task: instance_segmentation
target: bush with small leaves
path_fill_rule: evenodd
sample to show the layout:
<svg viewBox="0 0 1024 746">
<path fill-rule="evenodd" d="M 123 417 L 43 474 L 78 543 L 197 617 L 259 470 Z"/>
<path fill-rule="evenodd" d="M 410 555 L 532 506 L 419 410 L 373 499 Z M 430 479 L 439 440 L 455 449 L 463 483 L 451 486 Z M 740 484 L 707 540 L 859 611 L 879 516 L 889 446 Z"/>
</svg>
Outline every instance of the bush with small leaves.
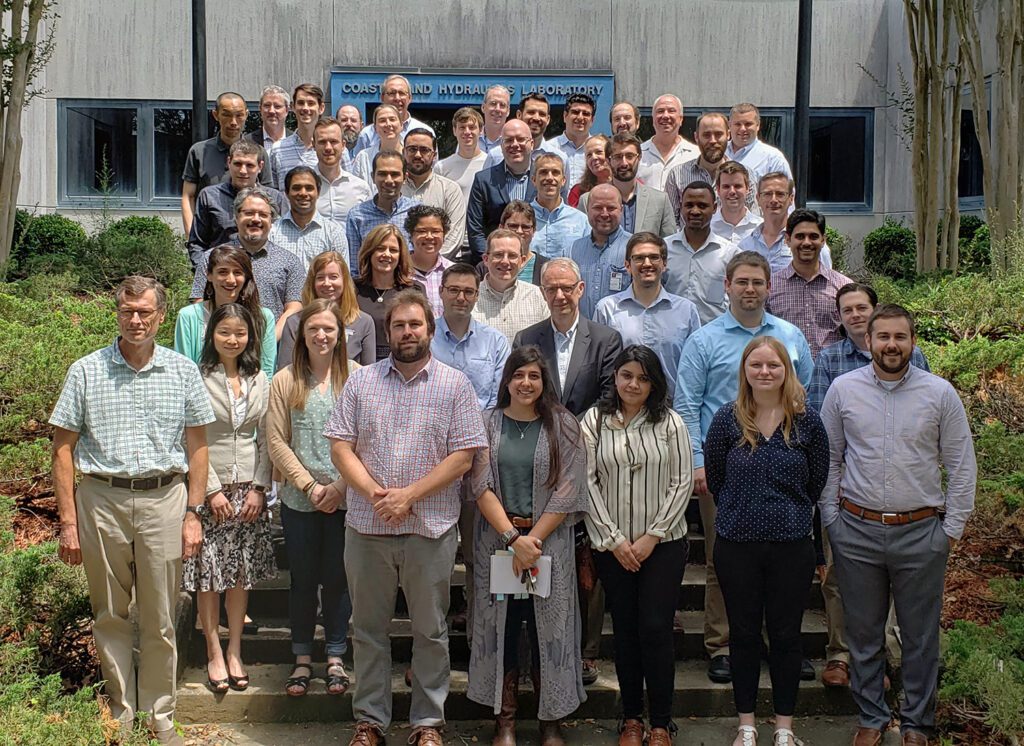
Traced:
<svg viewBox="0 0 1024 746">
<path fill-rule="evenodd" d="M 14 245 L 8 274 L 16 279 L 43 273 L 74 271 L 81 259 L 83 248 L 87 240 L 86 232 L 79 223 L 65 216 L 53 213 L 29 218 L 20 241 Z"/>
<path fill-rule="evenodd" d="M 865 268 L 873 272 L 899 280 L 912 280 L 916 275 L 916 238 L 913 230 L 890 218 L 886 218 L 881 226 L 868 233 L 863 240 Z"/>
</svg>

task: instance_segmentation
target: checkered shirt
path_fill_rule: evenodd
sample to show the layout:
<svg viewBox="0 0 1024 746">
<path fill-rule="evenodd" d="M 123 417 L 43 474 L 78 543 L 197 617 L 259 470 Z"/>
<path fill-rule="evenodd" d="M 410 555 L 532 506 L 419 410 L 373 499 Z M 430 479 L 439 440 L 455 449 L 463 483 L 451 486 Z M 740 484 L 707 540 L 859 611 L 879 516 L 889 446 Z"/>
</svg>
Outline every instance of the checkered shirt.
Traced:
<svg viewBox="0 0 1024 746">
<path fill-rule="evenodd" d="M 315 148 L 311 147 L 307 148 L 297 131 L 277 143 L 269 155 L 274 187 L 285 192 L 285 178 L 290 170 L 299 165 L 306 165 L 316 170 L 318 163 Z"/>
<path fill-rule="evenodd" d="M 388 223 L 392 224 L 399 228 L 406 240 L 407 244 L 411 247 L 411 239 L 405 231 L 404 224 L 409 209 L 420 202 L 400 195 L 391 214 L 385 213 L 377 206 L 374 197 L 351 207 L 346 220 L 346 237 L 348 241 L 350 256 L 350 268 L 354 277 L 358 275 L 358 253 L 367 234 L 375 227 Z"/>
<path fill-rule="evenodd" d="M 798 275 L 791 264 L 786 268 L 773 274 L 771 280 L 771 289 L 766 305 L 766 310 L 800 328 L 807 340 L 811 349 L 812 357 L 816 358 L 821 348 L 841 340 L 841 323 L 836 304 L 836 294 L 843 285 L 852 282 L 849 278 L 833 270 L 821 266 L 817 275 L 809 281 Z"/>
<path fill-rule="evenodd" d="M 389 357 L 352 372 L 324 430 L 324 436 L 354 444 L 355 453 L 375 481 L 384 488 L 404 487 L 424 477 L 453 452 L 487 447 L 487 440 L 476 394 L 468 378 L 462 373 L 432 358 L 411 380 L 406 381 Z M 410 515 L 398 525 L 388 525 L 377 516 L 368 500 L 351 487 L 347 489 L 347 525 L 363 535 L 399 535 L 416 534 L 430 538 L 439 538 L 458 521 L 461 507 L 460 478 L 433 495 L 416 502 Z"/>
<path fill-rule="evenodd" d="M 442 276 L 446 268 L 452 266 L 453 262 L 439 255 L 435 264 L 432 268 L 426 271 L 413 267 L 414 280 L 421 284 L 432 308 L 435 318 L 440 318 L 443 313 L 443 307 L 440 295 Z"/>
<path fill-rule="evenodd" d="M 115 340 L 113 344 L 75 361 L 69 369 L 60 395 L 49 420 L 49 424 L 80 434 L 73 455 L 81 473 L 136 478 L 188 471 L 188 461 L 182 444 L 185 427 L 205 426 L 215 420 L 206 389 L 196 364 L 184 356 L 164 347 L 156 346 L 151 360 L 137 372 L 126 363 Z"/>
<path fill-rule="evenodd" d="M 502 292 L 492 289 L 486 277 L 480 284 L 478 300 L 472 312 L 472 318 L 501 332 L 512 342 L 518 332 L 549 317 L 550 313 L 542 292 L 539 287 L 518 279 L 509 289 Z"/>
<path fill-rule="evenodd" d="M 289 212 L 273 223 L 268 239 L 298 257 L 306 272 L 315 257 L 326 251 L 334 251 L 340 253 L 348 263 L 349 249 L 343 225 L 334 221 L 326 219 L 317 211 L 304 228 L 299 228 Z"/>
</svg>

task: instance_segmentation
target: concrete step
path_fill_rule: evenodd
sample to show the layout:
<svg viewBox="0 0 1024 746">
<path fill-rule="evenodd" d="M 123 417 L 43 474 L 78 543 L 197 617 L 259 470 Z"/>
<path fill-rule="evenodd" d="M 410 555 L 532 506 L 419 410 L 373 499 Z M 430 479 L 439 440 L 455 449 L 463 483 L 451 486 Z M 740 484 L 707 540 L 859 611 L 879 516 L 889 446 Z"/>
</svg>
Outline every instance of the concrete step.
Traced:
<svg viewBox="0 0 1024 746">
<path fill-rule="evenodd" d="M 260 628 L 256 635 L 243 635 L 242 652 L 244 660 L 264 664 L 284 664 L 294 661 L 287 618 L 259 618 Z M 677 660 L 701 659 L 704 655 L 703 634 L 703 611 L 681 611 L 679 615 L 683 629 L 674 633 L 675 656 Z M 802 624 L 802 635 L 805 654 L 810 658 L 823 658 L 827 639 L 827 630 L 822 611 L 810 610 L 805 612 Z M 401 662 L 411 661 L 412 639 L 410 624 L 407 619 L 395 618 L 390 627 L 393 660 Z M 465 665 L 469 659 L 468 640 L 464 632 L 449 631 L 450 655 L 454 665 Z M 205 640 L 201 632 L 194 630 L 189 644 L 188 659 L 191 665 L 204 665 L 206 658 Z M 601 639 L 600 656 L 609 659 L 613 656 L 613 636 L 610 616 L 606 614 Z M 318 625 L 315 634 L 313 655 L 315 660 L 325 660 L 323 628 Z M 226 628 L 221 627 L 220 634 L 223 641 L 227 638 Z M 348 648 L 351 652 L 351 637 Z"/>
<path fill-rule="evenodd" d="M 179 685 L 176 718 L 184 723 L 286 722 L 290 723 L 352 721 L 351 691 L 341 696 L 327 695 L 322 678 L 314 679 L 307 695 L 297 698 L 289 697 L 284 690 L 284 683 L 291 671 L 291 664 L 261 665 L 250 663 L 248 670 L 252 681 L 247 691 L 215 695 L 205 687 L 206 675 L 204 668 L 189 668 Z M 714 684 L 707 679 L 705 663 L 698 661 L 677 662 L 673 711 L 674 718 L 711 717 L 730 717 L 735 715 L 731 685 Z M 821 715 L 839 716 L 854 714 L 856 710 L 848 689 L 829 690 L 816 681 L 801 683 L 796 715 L 800 716 Z M 572 717 L 608 719 L 620 711 L 619 692 L 612 661 L 604 660 L 600 662 L 601 674 L 596 684 L 587 689 L 588 698 Z M 464 670 L 452 670 L 451 689 L 446 704 L 446 718 L 451 721 L 486 720 L 492 717 L 490 709 L 472 701 L 466 696 L 467 674 Z M 408 718 L 410 691 L 403 682 L 404 664 L 396 664 L 391 672 L 394 703 L 394 721 L 399 722 Z M 536 703 L 529 684 L 523 684 L 520 696 L 520 721 L 535 719 Z M 758 712 L 765 716 L 771 712 L 769 679 L 765 666 L 760 681 Z M 314 667 L 314 675 L 323 676 L 323 663 Z M 815 664 L 820 675 L 820 661 Z"/>
</svg>

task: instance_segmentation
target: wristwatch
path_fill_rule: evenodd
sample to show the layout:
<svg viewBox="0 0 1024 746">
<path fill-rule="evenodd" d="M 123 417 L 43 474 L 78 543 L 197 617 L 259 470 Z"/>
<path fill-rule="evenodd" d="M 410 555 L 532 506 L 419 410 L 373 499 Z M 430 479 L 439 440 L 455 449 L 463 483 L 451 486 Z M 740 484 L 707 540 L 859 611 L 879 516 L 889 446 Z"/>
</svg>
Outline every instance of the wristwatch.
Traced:
<svg viewBox="0 0 1024 746">
<path fill-rule="evenodd" d="M 521 535 L 519 531 L 514 526 L 500 535 L 503 545 L 507 548 L 511 546 Z"/>
<path fill-rule="evenodd" d="M 188 505 L 186 508 L 186 516 L 189 512 L 197 516 L 196 517 L 201 519 L 208 512 L 208 508 L 204 503 L 199 505 Z"/>
</svg>

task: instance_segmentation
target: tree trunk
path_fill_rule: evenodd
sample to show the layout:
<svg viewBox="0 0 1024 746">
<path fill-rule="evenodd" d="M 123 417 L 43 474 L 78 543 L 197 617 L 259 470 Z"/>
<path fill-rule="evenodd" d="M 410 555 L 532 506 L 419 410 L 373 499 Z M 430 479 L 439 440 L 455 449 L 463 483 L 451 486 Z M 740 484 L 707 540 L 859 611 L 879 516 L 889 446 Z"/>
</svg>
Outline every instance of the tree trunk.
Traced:
<svg viewBox="0 0 1024 746">
<path fill-rule="evenodd" d="M 948 157 L 944 159 L 948 164 L 946 183 L 945 219 L 941 253 L 945 260 L 944 267 L 956 273 L 959 267 L 959 238 L 960 222 L 958 184 L 960 157 L 961 100 L 963 84 L 963 67 L 958 50 L 954 64 L 954 82 L 951 90 L 950 113 L 951 118 Z"/>
</svg>

